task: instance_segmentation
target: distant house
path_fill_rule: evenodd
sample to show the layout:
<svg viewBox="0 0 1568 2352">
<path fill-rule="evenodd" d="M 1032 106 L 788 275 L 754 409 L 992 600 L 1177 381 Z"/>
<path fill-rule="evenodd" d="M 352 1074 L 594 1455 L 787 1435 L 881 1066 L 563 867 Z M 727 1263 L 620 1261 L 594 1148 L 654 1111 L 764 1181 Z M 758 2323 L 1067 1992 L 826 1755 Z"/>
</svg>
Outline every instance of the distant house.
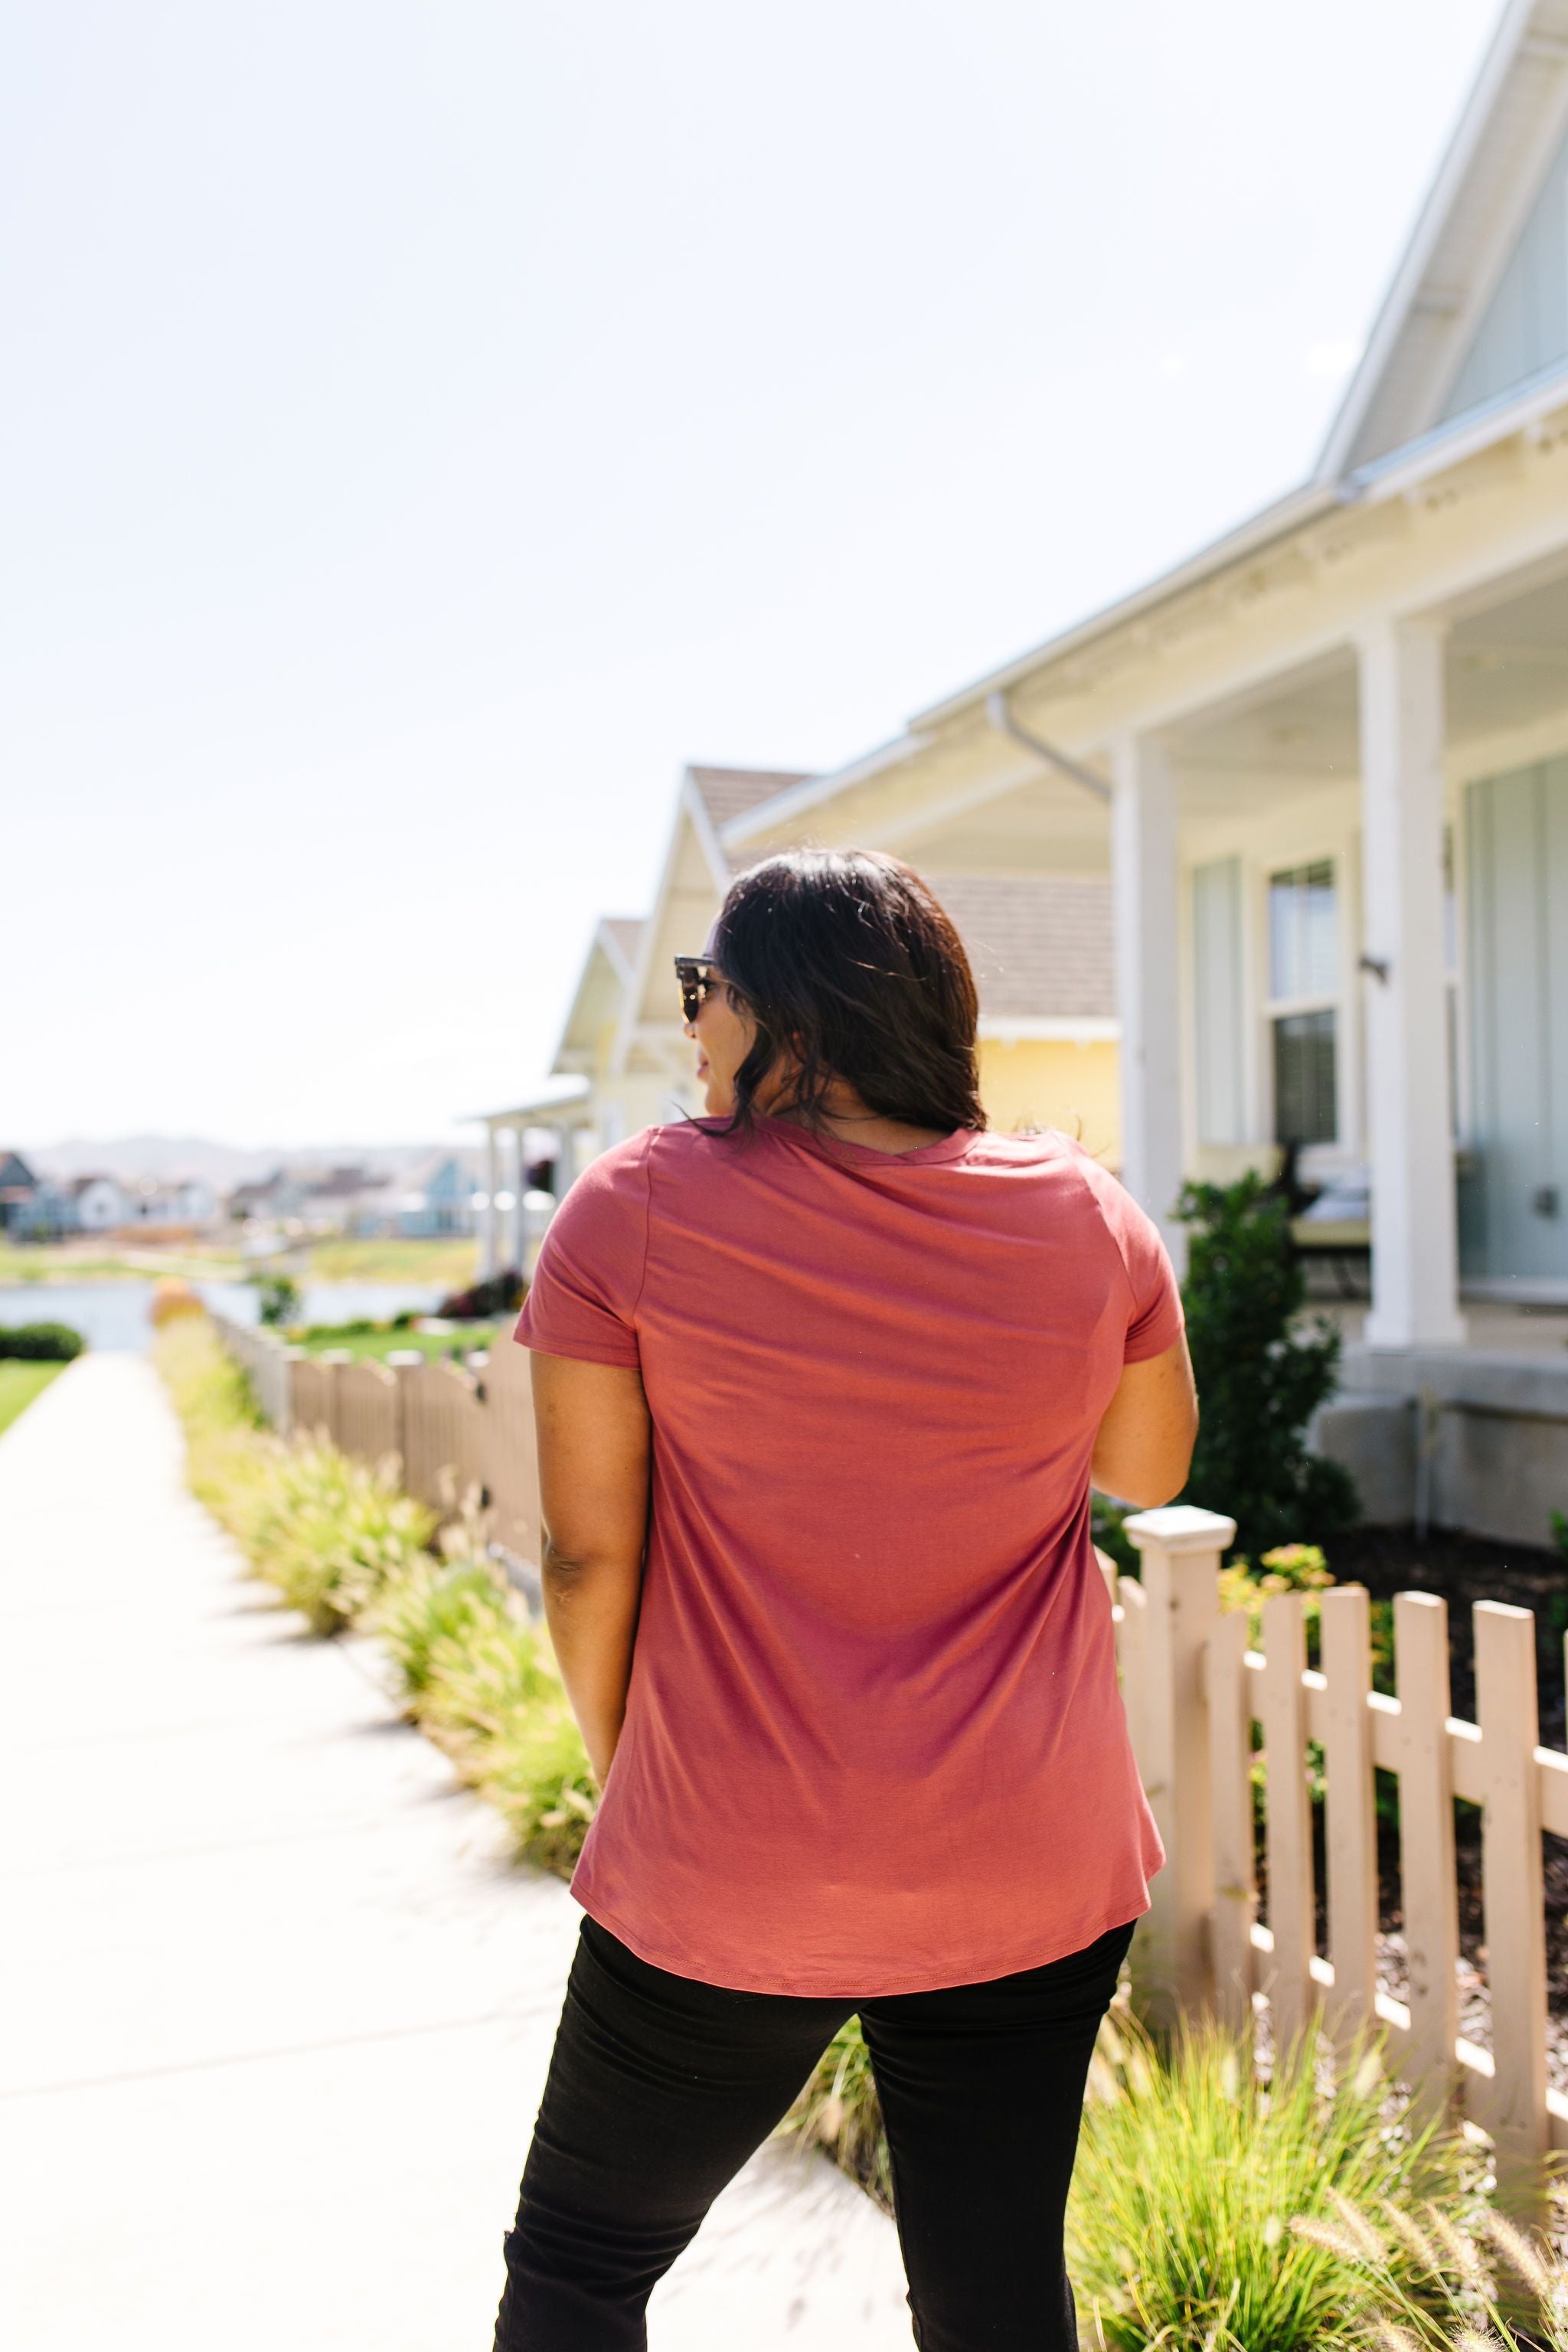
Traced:
<svg viewBox="0 0 1568 2352">
<path fill-rule="evenodd" d="M 176 1228 L 205 1227 L 216 1222 L 219 1208 L 213 1188 L 202 1179 L 189 1179 L 160 1182 L 150 1180 L 128 1189 L 127 1201 L 130 1222 L 152 1227 Z"/>
<path fill-rule="evenodd" d="M 437 1151 L 403 1172 L 393 1189 L 395 1231 L 403 1238 L 420 1239 L 468 1234 L 474 1231 L 477 1213 L 474 1201 L 477 1173 L 460 1153 Z"/>
<path fill-rule="evenodd" d="M 227 1213 L 231 1220 L 239 1223 L 251 1219 L 272 1221 L 298 1215 L 303 1202 L 303 1189 L 279 1166 L 264 1178 L 246 1181 L 233 1187 L 227 1198 Z"/>
<path fill-rule="evenodd" d="M 0 1149 L 0 1231 L 10 1232 L 26 1229 L 30 1224 L 40 1189 L 40 1181 L 19 1153 L 14 1150 Z"/>
<path fill-rule="evenodd" d="M 320 1234 L 348 1234 L 382 1229 L 391 1212 L 391 1198 L 386 1179 L 361 1163 L 337 1165 L 304 1181 L 300 1214 L 309 1230 Z"/>
<path fill-rule="evenodd" d="M 132 1221 L 131 1204 L 124 1189 L 113 1176 L 99 1174 L 77 1178 L 68 1188 L 71 1227 L 85 1233 L 110 1233 Z"/>
</svg>

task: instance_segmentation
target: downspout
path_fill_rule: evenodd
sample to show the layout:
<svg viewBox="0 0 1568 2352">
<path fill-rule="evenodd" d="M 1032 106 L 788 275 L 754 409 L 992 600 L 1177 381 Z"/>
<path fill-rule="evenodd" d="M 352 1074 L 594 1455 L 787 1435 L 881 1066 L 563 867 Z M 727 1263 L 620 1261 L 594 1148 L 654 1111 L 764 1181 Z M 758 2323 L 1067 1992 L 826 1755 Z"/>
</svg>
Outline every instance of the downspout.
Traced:
<svg viewBox="0 0 1568 2352">
<path fill-rule="evenodd" d="M 1089 767 L 1023 727 L 1013 716 L 1005 694 L 996 690 L 987 696 L 985 706 L 987 719 L 994 729 L 1011 739 L 1046 764 L 1059 771 L 1109 806 L 1112 796 L 1110 785 Z"/>
</svg>

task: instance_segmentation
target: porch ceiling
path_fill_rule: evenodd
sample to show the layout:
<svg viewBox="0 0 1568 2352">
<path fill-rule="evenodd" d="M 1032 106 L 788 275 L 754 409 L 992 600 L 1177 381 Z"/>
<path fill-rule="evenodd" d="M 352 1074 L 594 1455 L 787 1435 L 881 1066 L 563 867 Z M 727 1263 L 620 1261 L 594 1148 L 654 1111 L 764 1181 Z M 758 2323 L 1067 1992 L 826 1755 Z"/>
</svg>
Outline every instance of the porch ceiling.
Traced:
<svg viewBox="0 0 1568 2352">
<path fill-rule="evenodd" d="M 1349 646 L 1220 709 L 1196 716 L 1169 732 L 1186 814 L 1220 814 L 1265 794 L 1278 802 L 1357 778 L 1360 765 L 1358 677 L 1353 652 Z M 1568 742 L 1568 575 L 1517 584 L 1454 618 L 1447 655 L 1447 733 L 1452 750 L 1486 751 L 1561 718 Z"/>
</svg>

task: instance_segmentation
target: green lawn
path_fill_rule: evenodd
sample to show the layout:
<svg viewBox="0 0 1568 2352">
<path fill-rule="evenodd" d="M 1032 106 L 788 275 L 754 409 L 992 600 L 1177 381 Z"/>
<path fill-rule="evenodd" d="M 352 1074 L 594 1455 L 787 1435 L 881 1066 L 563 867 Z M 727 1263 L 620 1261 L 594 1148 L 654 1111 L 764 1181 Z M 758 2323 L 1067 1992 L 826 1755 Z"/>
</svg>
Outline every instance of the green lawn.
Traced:
<svg viewBox="0 0 1568 2352">
<path fill-rule="evenodd" d="M 244 1270 L 237 1250 L 216 1242 L 163 1248 L 84 1238 L 70 1241 L 26 1244 L 0 1242 L 0 1283 L 84 1282 L 103 1280 L 144 1279 L 164 1274 L 193 1279 L 235 1277 Z"/>
<path fill-rule="evenodd" d="M 0 1360 L 0 1432 L 5 1431 L 66 1366 L 58 1363 Z"/>
<path fill-rule="evenodd" d="M 478 1254 L 475 1239 L 459 1237 L 424 1240 L 382 1239 L 322 1239 L 305 1245 L 310 1278 L 323 1281 L 353 1280 L 427 1284 L 450 1291 L 466 1286 L 477 1277 Z"/>
<path fill-rule="evenodd" d="M 450 1358 L 456 1350 L 459 1357 L 489 1346 L 497 1327 L 487 1323 L 476 1323 L 441 1335 L 406 1330 L 383 1330 L 341 1336 L 327 1330 L 290 1335 L 291 1342 L 313 1354 L 340 1349 L 348 1351 L 357 1360 L 383 1360 L 394 1351 L 418 1351 L 429 1359 Z"/>
<path fill-rule="evenodd" d="M 259 1268 L 258 1262 L 243 1258 L 232 1235 L 221 1233 L 209 1239 L 164 1247 L 85 1236 L 59 1242 L 22 1244 L 0 1240 L 0 1283 L 126 1279 L 166 1274 L 191 1279 L 243 1277 Z M 477 1277 L 477 1243 L 471 1238 L 453 1237 L 427 1240 L 323 1238 L 292 1243 L 275 1262 L 300 1279 L 412 1283 L 454 1291 L 468 1285 Z"/>
</svg>

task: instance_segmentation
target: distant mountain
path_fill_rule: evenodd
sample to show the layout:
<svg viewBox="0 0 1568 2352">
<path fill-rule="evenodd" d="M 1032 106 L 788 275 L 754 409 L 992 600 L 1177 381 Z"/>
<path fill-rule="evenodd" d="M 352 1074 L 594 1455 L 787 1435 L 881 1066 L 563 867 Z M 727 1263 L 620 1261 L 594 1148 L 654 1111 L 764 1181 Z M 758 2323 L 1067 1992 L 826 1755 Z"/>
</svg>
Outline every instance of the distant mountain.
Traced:
<svg viewBox="0 0 1568 2352">
<path fill-rule="evenodd" d="M 355 1166 L 391 1175 L 443 1146 L 415 1142 L 395 1145 L 326 1144 L 288 1148 L 263 1144 L 253 1147 L 232 1146 L 200 1138 L 145 1135 L 106 1139 L 70 1138 L 54 1144 L 21 1146 L 24 1157 L 38 1174 L 66 1181 L 84 1175 L 106 1172 L 126 1182 L 197 1177 L 225 1192 L 237 1182 L 260 1179 L 282 1164 L 298 1170 Z M 468 1156 L 473 1146 L 455 1147 Z"/>
</svg>

